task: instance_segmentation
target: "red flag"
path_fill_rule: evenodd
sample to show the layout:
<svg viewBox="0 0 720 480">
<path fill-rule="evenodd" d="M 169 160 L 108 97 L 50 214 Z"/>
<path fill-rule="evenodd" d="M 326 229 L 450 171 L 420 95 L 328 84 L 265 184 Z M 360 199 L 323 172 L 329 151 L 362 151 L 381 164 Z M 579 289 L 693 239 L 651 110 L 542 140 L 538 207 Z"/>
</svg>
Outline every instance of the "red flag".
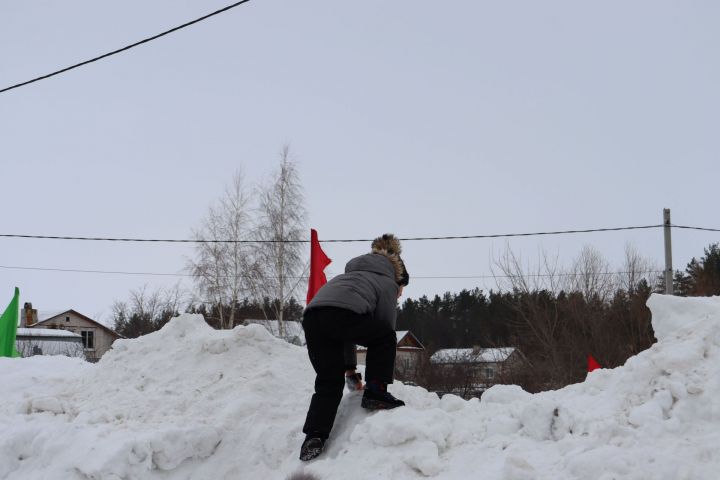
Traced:
<svg viewBox="0 0 720 480">
<path fill-rule="evenodd" d="M 596 369 L 602 368 L 598 362 L 596 361 L 592 355 L 588 354 L 587 359 L 587 372 L 591 372 L 595 370 Z"/>
<path fill-rule="evenodd" d="M 308 304 L 318 291 L 327 281 L 324 271 L 324 268 L 331 263 L 331 259 L 328 258 L 321 248 L 318 238 L 317 232 L 315 229 L 311 229 L 311 244 L 310 267 L 310 271 L 307 296 L 307 302 Z"/>
</svg>

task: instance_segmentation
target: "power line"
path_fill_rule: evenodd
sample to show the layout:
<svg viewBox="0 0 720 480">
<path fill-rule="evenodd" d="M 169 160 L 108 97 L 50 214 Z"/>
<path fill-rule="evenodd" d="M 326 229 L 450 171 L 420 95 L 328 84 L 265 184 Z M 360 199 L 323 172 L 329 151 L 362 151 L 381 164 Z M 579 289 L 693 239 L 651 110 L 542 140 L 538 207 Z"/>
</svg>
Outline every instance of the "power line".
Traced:
<svg viewBox="0 0 720 480">
<path fill-rule="evenodd" d="M 560 273 L 537 274 L 501 275 L 471 275 L 449 276 L 413 276 L 412 279 L 485 279 L 508 278 L 526 278 L 530 277 L 535 278 L 564 277 L 580 276 L 589 275 L 586 273 L 581 273 L 559 272 Z M 606 276 L 611 275 L 622 275 L 635 273 L 640 275 L 647 274 L 657 274 L 664 273 L 664 271 L 645 271 L 641 272 L 621 271 L 613 271 L 609 272 L 594 272 L 593 275 L 602 275 Z"/>
<path fill-rule="evenodd" d="M 78 273 L 108 274 L 127 275 L 165 276 L 193 276 L 189 274 L 173 273 L 134 272 L 124 271 L 89 270 L 83 269 L 66 269 L 60 268 L 38 267 L 14 266 L 0 265 L 0 268 L 5 269 L 41 271 L 61 272 Z"/>
<path fill-rule="evenodd" d="M 107 274 L 124 275 L 157 276 L 190 277 L 195 277 L 195 275 L 184 273 L 133 272 L 129 271 L 94 270 L 88 269 L 72 269 L 41 267 L 14 266 L 0 265 L 0 268 L 5 269 L 75 273 Z M 416 279 L 494 279 L 498 278 L 557 277 L 580 276 L 585 274 L 579 273 L 559 272 L 561 273 L 543 274 L 499 275 L 416 275 L 411 278 Z M 612 271 L 610 272 L 597 272 L 596 275 L 620 275 L 633 273 L 648 274 L 659 274 L 664 272 L 662 271 L 633 272 L 625 271 Z M 293 279 L 307 279 L 307 276 L 299 277 L 283 277 Z M 222 276 L 219 278 L 234 278 L 231 276 Z M 333 277 L 340 274 L 334 274 L 329 277 Z"/>
<path fill-rule="evenodd" d="M 0 92 L 1 93 L 30 84 L 42 80 L 46 79 L 82 66 L 86 65 L 122 52 L 164 36 L 202 21 L 219 14 L 241 5 L 251 0 L 242 0 L 206 15 L 196 19 L 175 27 L 163 32 L 126 46 L 85 61 L 56 71 L 24 82 L 1 89 Z"/>
<path fill-rule="evenodd" d="M 10 234 L 0 234 L 0 238 L 44 239 L 57 240 L 98 241 L 123 242 L 185 243 L 303 243 L 309 243 L 310 239 L 296 240 L 266 240 L 198 239 L 162 239 L 128 238 L 91 237 L 42 235 Z M 455 236 L 417 237 L 400 238 L 401 241 L 457 240 L 466 239 L 481 239 L 515 237 L 539 236 L 618 231 L 661 228 L 665 225 L 654 225 L 587 229 L 581 230 L 548 231 L 544 232 L 514 233 L 477 235 Z M 321 243 L 339 243 L 370 242 L 374 239 L 331 239 L 321 241 Z M 694 227 L 682 227 L 686 228 L 696 228 Z"/>
<path fill-rule="evenodd" d="M 699 227 L 687 226 L 675 225 L 671 225 L 672 228 L 687 229 L 703 231 L 716 232 L 720 232 L 720 229 L 709 228 Z"/>
</svg>

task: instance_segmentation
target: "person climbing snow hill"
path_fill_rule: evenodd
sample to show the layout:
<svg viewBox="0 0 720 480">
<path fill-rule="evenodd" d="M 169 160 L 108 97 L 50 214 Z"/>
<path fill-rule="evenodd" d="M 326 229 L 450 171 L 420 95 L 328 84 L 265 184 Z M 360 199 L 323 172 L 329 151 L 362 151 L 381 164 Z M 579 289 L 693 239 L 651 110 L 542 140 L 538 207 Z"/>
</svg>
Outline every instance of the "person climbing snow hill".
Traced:
<svg viewBox="0 0 720 480">
<path fill-rule="evenodd" d="M 397 299 L 401 296 L 403 289 L 409 282 L 409 276 L 401 257 L 401 243 L 393 234 L 385 234 L 372 241 L 370 253 L 353 258 L 347 263 L 344 274 L 338 275 L 320 289 L 307 306 L 302 317 L 309 357 L 316 374 L 315 387 L 303 429 L 306 437 L 301 447 L 300 459 L 306 461 L 317 457 L 322 451 L 331 431 L 342 395 L 346 373 L 352 365 L 348 365 L 348 348 L 358 344 L 367 347 L 366 368 L 366 383 L 361 402 L 361 407 L 372 410 L 397 408 L 404 405 L 403 401 L 396 398 L 387 391 L 387 386 L 392 383 L 396 350 L 396 335 L 395 330 Z"/>
</svg>

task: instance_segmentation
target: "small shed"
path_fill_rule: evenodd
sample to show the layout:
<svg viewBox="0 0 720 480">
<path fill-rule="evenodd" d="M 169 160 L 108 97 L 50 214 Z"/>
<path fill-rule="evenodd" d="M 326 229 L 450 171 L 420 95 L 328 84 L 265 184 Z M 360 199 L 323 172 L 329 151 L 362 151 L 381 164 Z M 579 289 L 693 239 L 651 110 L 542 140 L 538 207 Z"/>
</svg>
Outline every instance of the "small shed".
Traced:
<svg viewBox="0 0 720 480">
<path fill-rule="evenodd" d="M 513 377 L 518 371 L 518 367 L 524 363 L 524 358 L 519 350 L 513 347 L 489 348 L 475 346 L 471 348 L 462 348 L 442 349 L 435 352 L 430 358 L 430 376 L 431 390 L 441 396 L 450 393 L 466 398 L 479 397 L 490 387 L 499 383 L 513 383 Z"/>
<path fill-rule="evenodd" d="M 476 346 L 471 348 L 442 349 L 435 352 L 430 358 L 430 364 L 447 368 L 448 370 L 458 366 L 472 371 L 484 380 L 490 382 L 520 360 L 521 356 L 519 351 L 515 347 L 485 348 Z"/>
<path fill-rule="evenodd" d="M 84 357 L 84 349 L 81 335 L 69 331 L 56 329 L 22 328 L 18 328 L 16 335 L 16 348 L 22 357 L 28 357 L 36 355 L 63 355 L 71 357 Z"/>
</svg>

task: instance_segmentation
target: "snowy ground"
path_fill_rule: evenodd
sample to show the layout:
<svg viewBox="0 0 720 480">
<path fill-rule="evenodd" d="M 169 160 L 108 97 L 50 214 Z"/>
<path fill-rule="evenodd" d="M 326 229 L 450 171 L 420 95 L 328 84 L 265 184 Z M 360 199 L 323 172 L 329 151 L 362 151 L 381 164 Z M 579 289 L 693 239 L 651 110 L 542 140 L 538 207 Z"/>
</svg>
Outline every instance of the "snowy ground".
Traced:
<svg viewBox="0 0 720 480">
<path fill-rule="evenodd" d="M 479 400 L 466 401 L 454 396 L 439 397 L 420 388 L 394 384 L 391 392 L 408 402 L 405 408 L 369 414 L 360 409 L 358 393 L 345 395 L 326 453 L 307 465 L 297 459 L 313 376 L 305 350 L 273 338 L 260 326 L 239 327 L 232 331 L 213 331 L 199 316 L 185 315 L 175 319 L 160 331 L 138 339 L 118 341 L 100 363 L 94 365 L 66 357 L 34 357 L 26 359 L 0 359 L 0 376 L 3 380 L 0 408 L 0 479 L 16 480 L 51 479 L 282 479 L 304 470 L 324 479 L 414 479 L 418 478 L 506 480 L 563 479 L 720 479 L 720 297 L 687 299 L 654 295 L 649 301 L 658 343 L 617 369 L 593 371 L 584 383 L 532 396 L 513 386 L 494 386 Z"/>
</svg>

